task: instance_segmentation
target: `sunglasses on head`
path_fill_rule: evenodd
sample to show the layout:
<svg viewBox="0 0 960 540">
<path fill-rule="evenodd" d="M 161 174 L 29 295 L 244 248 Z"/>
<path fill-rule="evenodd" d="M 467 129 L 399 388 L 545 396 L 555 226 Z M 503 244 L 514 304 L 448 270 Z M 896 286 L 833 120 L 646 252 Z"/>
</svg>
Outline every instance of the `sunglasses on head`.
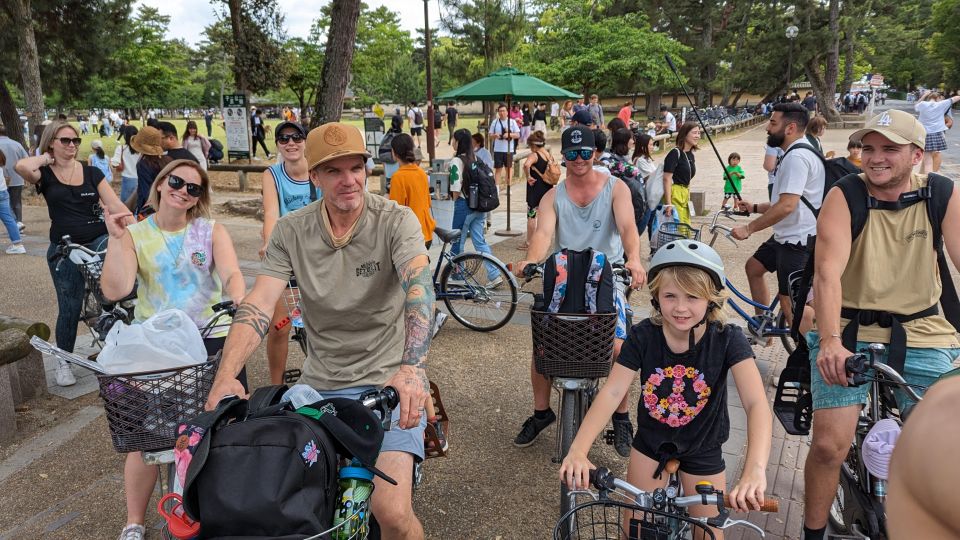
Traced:
<svg viewBox="0 0 960 540">
<path fill-rule="evenodd" d="M 576 161 L 578 155 L 583 161 L 591 160 L 594 154 L 594 151 L 590 149 L 582 148 L 584 149 L 570 150 L 563 152 L 563 155 L 566 161 Z"/>
<path fill-rule="evenodd" d="M 58 139 L 62 145 L 67 146 L 73 145 L 74 146 L 78 146 L 82 143 L 82 139 L 78 137 L 77 138 L 63 137 L 58 138 Z"/>
<path fill-rule="evenodd" d="M 187 194 L 198 199 L 204 192 L 204 188 L 201 184 L 190 183 L 178 176 L 170 174 L 167 179 L 167 183 L 170 188 L 176 191 L 184 187 L 186 187 Z"/>
<path fill-rule="evenodd" d="M 287 134 L 278 136 L 275 141 L 278 144 L 286 144 L 292 141 L 295 143 L 299 143 L 304 141 L 305 139 L 304 137 L 298 134 Z"/>
</svg>

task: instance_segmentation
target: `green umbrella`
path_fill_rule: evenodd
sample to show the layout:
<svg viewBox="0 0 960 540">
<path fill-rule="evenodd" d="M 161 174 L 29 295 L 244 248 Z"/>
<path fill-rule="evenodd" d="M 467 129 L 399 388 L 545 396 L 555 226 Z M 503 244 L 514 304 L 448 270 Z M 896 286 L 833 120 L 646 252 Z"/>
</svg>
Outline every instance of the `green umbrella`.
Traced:
<svg viewBox="0 0 960 540">
<path fill-rule="evenodd" d="M 511 101 L 520 100 L 541 100 L 565 98 L 581 98 L 580 94 L 573 93 L 526 74 L 512 67 L 506 67 L 497 70 L 480 79 L 444 93 L 437 97 L 437 101 L 505 101 L 509 110 Z M 507 188 L 507 227 L 505 231 L 499 231 L 495 234 L 510 236 L 522 234 L 511 231 L 510 216 L 510 183 L 508 177 Z M 507 162 L 512 164 L 513 144 L 511 144 Z M 508 137 L 510 133 L 508 121 L 507 128 Z"/>
</svg>

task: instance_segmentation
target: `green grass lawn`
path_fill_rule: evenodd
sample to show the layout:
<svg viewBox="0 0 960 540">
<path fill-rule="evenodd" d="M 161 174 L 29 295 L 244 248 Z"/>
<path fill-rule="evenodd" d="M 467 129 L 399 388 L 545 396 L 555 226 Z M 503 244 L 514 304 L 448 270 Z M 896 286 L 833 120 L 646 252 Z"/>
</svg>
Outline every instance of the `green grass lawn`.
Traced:
<svg viewBox="0 0 960 540">
<path fill-rule="evenodd" d="M 98 133 L 90 133 L 82 136 L 83 142 L 78 154 L 78 158 L 85 161 L 92 151 L 91 144 L 93 140 L 100 139 L 104 147 L 107 156 L 111 158 L 118 143 L 117 138 L 118 134 L 114 131 L 113 135 L 106 137 L 100 137 Z M 476 131 L 477 126 L 481 119 L 481 116 L 464 116 L 459 119 L 458 127 L 464 127 Z M 226 137 L 224 129 L 220 123 L 214 121 L 212 133 L 212 138 L 217 139 L 225 143 Z M 177 127 L 178 133 L 182 138 L 188 119 L 161 119 L 165 121 L 169 121 Z M 363 130 L 363 119 L 344 118 L 343 122 Z M 268 133 L 266 144 L 271 153 L 275 153 L 276 149 L 272 133 Z M 206 128 L 202 118 L 193 120 L 198 124 L 201 135 L 206 136 Z M 266 119 L 265 125 L 272 128 L 281 122 L 277 119 Z M 446 126 L 444 126 L 441 134 L 442 140 L 446 141 L 447 133 Z M 139 129 L 143 126 L 138 120 L 132 124 Z M 79 131 L 79 122 L 71 121 L 72 125 Z M 404 129 L 408 131 L 405 124 Z M 389 124 L 389 117 L 386 123 Z"/>
</svg>

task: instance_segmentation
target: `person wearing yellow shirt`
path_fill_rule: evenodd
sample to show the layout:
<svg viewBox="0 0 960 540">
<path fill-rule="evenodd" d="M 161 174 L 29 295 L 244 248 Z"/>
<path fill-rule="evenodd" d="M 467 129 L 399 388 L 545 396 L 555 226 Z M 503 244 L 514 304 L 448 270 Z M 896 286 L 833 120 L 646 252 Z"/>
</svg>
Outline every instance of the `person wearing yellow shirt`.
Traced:
<svg viewBox="0 0 960 540">
<path fill-rule="evenodd" d="M 424 170 L 420 168 L 415 153 L 414 140 L 409 134 L 398 134 L 391 140 L 391 147 L 395 160 L 401 165 L 393 175 L 390 188 L 389 198 L 401 205 L 411 208 L 421 224 L 425 244 L 428 250 L 431 245 L 433 233 L 436 224 L 431 212 L 431 200 L 429 190 L 429 180 Z"/>
</svg>

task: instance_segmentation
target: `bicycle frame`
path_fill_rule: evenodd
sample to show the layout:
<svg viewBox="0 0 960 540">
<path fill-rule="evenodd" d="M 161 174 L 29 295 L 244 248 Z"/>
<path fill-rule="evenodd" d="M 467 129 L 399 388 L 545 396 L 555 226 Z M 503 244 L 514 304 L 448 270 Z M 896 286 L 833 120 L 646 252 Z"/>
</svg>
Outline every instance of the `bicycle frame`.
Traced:
<svg viewBox="0 0 960 540">
<path fill-rule="evenodd" d="M 442 247 L 440 256 L 437 260 L 432 279 L 437 301 L 446 298 L 452 298 L 468 300 L 474 298 L 475 292 L 470 285 L 466 284 L 453 291 L 442 291 L 440 284 L 440 274 L 445 260 L 447 264 L 453 264 L 454 257 L 450 252 L 448 248 L 449 244 L 445 242 Z"/>
<path fill-rule="evenodd" d="M 768 306 L 757 302 L 748 297 L 741 292 L 728 280 L 726 280 L 726 287 L 738 298 L 752 307 L 762 310 L 763 313 L 756 315 L 750 315 L 735 302 L 733 298 L 728 298 L 727 302 L 734 310 L 737 314 L 741 316 L 756 333 L 762 337 L 767 336 L 781 336 L 790 334 L 790 327 L 778 327 L 774 319 L 779 302 L 779 298 L 774 298 L 773 302 Z M 773 326 L 766 326 L 766 323 L 772 323 Z"/>
</svg>

